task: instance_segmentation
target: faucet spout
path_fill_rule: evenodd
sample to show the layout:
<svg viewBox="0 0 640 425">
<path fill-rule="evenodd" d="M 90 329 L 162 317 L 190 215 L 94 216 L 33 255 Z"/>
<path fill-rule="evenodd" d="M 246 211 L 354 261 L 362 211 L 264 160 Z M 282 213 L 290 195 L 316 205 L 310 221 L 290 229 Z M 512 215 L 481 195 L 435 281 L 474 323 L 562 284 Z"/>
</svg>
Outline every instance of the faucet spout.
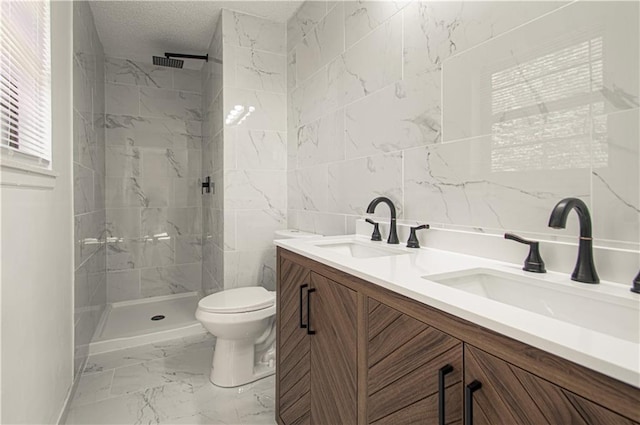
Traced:
<svg viewBox="0 0 640 425">
<path fill-rule="evenodd" d="M 559 202 L 554 208 L 551 213 L 549 221 L 549 227 L 556 229 L 564 229 L 566 226 L 566 221 L 571 210 L 575 210 L 578 214 L 580 229 L 579 249 L 577 262 L 571 277 L 572 280 L 585 283 L 599 283 L 599 278 L 595 268 L 593 253 L 592 227 L 590 214 L 587 205 L 581 200 L 577 198 L 565 198 Z"/>
<path fill-rule="evenodd" d="M 394 204 L 389 198 L 385 197 L 377 197 L 371 201 L 367 208 L 367 213 L 370 214 L 374 213 L 375 209 L 379 203 L 386 203 L 390 210 L 391 215 L 390 222 L 390 230 L 387 242 L 389 244 L 399 244 L 397 233 L 396 216 L 396 209 Z"/>
</svg>

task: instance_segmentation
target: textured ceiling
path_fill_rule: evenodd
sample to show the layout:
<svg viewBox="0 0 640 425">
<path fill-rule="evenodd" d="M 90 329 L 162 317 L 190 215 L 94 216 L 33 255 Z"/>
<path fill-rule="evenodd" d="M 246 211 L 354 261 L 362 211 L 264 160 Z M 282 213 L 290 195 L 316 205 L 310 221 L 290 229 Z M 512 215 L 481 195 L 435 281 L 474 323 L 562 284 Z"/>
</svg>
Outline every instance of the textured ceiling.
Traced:
<svg viewBox="0 0 640 425">
<path fill-rule="evenodd" d="M 163 56 L 164 51 L 193 54 L 205 54 L 210 44 L 221 8 L 228 8 L 263 17 L 280 22 L 285 22 L 300 5 L 302 1 L 275 1 L 271 0 L 253 1 L 230 0 L 226 1 L 130 1 L 91 1 L 90 3 L 99 37 L 104 47 L 105 54 L 118 57 L 123 57 L 150 62 L 153 55 Z M 185 60 L 185 68 L 200 69 L 202 62 Z"/>
</svg>

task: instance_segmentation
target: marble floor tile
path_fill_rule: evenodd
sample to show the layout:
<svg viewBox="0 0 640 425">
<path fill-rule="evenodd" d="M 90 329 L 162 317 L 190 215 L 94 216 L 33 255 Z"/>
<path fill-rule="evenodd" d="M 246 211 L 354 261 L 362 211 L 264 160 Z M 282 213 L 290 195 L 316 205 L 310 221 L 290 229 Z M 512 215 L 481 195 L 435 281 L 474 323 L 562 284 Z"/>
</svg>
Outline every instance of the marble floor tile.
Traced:
<svg viewBox="0 0 640 425">
<path fill-rule="evenodd" d="M 71 405 L 66 424 L 275 424 L 275 377 L 270 377 L 238 388 L 219 388 L 209 382 L 213 337 L 199 335 L 91 356 Z"/>
</svg>

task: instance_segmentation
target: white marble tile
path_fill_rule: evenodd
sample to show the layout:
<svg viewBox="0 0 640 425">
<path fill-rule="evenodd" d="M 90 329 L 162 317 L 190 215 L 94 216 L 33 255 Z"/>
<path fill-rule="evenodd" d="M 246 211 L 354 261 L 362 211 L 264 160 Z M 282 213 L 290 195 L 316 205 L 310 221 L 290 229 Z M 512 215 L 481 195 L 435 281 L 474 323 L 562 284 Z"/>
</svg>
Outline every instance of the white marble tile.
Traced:
<svg viewBox="0 0 640 425">
<path fill-rule="evenodd" d="M 73 400 L 72 407 L 80 406 L 85 404 L 94 403 L 98 401 L 109 397 L 109 392 L 113 375 L 113 370 L 112 370 L 90 374 L 83 374 L 79 381 Z"/>
<path fill-rule="evenodd" d="M 74 111 L 73 125 L 74 127 L 74 138 L 73 142 L 74 148 L 74 161 L 90 169 L 95 170 L 99 170 L 101 160 L 99 156 L 98 137 L 93 127 L 93 123 L 84 119 L 83 116 L 76 111 Z"/>
<path fill-rule="evenodd" d="M 329 205 L 329 198 L 330 194 L 328 165 L 320 165 L 315 167 L 301 168 L 288 172 L 288 207 L 294 209 L 317 211 L 326 211 Z"/>
<path fill-rule="evenodd" d="M 182 91 L 186 91 L 198 93 L 201 93 L 202 88 L 201 85 L 201 72 L 196 70 L 186 69 L 173 69 L 173 89 Z"/>
<path fill-rule="evenodd" d="M 287 55 L 287 90 L 290 91 L 297 86 L 296 65 L 296 54 L 294 49 Z"/>
<path fill-rule="evenodd" d="M 235 249 L 240 251 L 259 250 L 263 250 L 271 248 L 273 244 L 274 231 L 286 228 L 286 215 L 284 211 L 269 209 L 268 210 L 246 211 L 237 211 L 235 214 L 236 238 L 236 244 Z M 226 226 L 231 223 L 225 223 Z"/>
<path fill-rule="evenodd" d="M 315 120 L 321 117 L 327 108 L 327 100 L 329 95 L 335 93 L 343 94 L 340 87 L 335 89 L 335 84 L 332 92 L 330 90 L 328 79 L 329 73 L 331 65 L 328 70 L 322 70 L 317 73 L 296 87 L 291 94 L 289 101 L 289 125 L 293 127 L 297 127 Z M 343 62 L 338 59 L 333 62 Z"/>
<path fill-rule="evenodd" d="M 152 268 L 146 268 L 141 270 L 141 293 L 142 297 L 148 297 L 173 294 L 200 290 L 202 285 L 202 269 L 200 264 L 186 264 Z"/>
<path fill-rule="evenodd" d="M 235 88 L 224 88 L 224 111 L 225 117 L 234 109 L 236 105 L 241 105 L 247 111 L 253 110 L 246 118 L 243 122 L 236 121 L 228 126 L 232 127 L 237 126 L 241 128 L 278 131 L 286 131 L 287 126 L 286 105 L 286 95 L 275 93 Z"/>
<path fill-rule="evenodd" d="M 299 167 L 305 167 L 325 163 L 338 161 L 345 158 L 345 109 L 340 109 L 323 117 L 318 120 L 302 126 L 297 129 L 296 135 L 297 163 Z M 378 123 L 366 122 L 365 128 Z M 374 117 L 378 119 L 381 117 Z"/>
<path fill-rule="evenodd" d="M 357 0 L 344 2 L 344 20 L 346 29 L 345 34 L 345 44 L 347 49 L 367 34 L 376 28 L 382 23 L 403 9 L 411 1 L 376 1 Z"/>
<path fill-rule="evenodd" d="M 233 149 L 228 149 L 234 151 L 236 157 L 233 161 L 237 169 L 258 170 L 284 170 L 286 167 L 286 133 L 282 132 L 253 130 L 247 130 L 239 127 L 233 136 L 234 140 L 232 141 Z"/>
<path fill-rule="evenodd" d="M 186 92 L 145 87 L 140 87 L 140 115 L 144 117 L 166 118 L 171 118 L 193 120 L 200 120 L 202 116 L 201 111 L 201 95 L 197 93 Z"/>
<path fill-rule="evenodd" d="M 224 58 L 224 85 L 227 87 L 237 87 L 246 89 L 259 90 L 280 93 L 286 93 L 286 56 L 278 54 L 229 45 L 225 45 Z"/>
<path fill-rule="evenodd" d="M 142 159 L 142 174 L 145 178 L 162 177 L 177 177 L 179 178 L 186 177 L 189 169 L 188 156 L 188 149 L 166 149 L 140 148 Z"/>
<path fill-rule="evenodd" d="M 113 238 L 137 238 L 141 236 L 140 229 L 140 208 L 111 208 L 106 210 L 106 228 L 107 236 Z"/>
<path fill-rule="evenodd" d="M 106 176 L 109 177 L 132 178 L 139 178 L 141 169 L 141 153 L 140 149 L 134 146 L 126 146 L 107 146 L 105 150 L 106 160 Z"/>
<path fill-rule="evenodd" d="M 574 155 L 574 147 L 565 143 L 551 143 L 537 147 L 524 146 L 522 150 L 515 149 L 508 151 L 496 149 L 489 136 L 452 143 L 438 144 L 406 151 L 404 171 L 405 187 L 405 218 L 436 223 L 450 224 L 515 231 L 526 231 L 544 233 L 553 232 L 547 227 L 549 215 L 554 205 L 563 198 L 568 196 L 579 197 L 590 204 L 590 191 L 589 168 L 557 168 L 545 167 L 544 161 L 531 160 L 532 154 L 541 153 L 542 157 L 567 153 Z M 572 222 L 566 232 L 571 235 L 577 227 Z M 546 168 L 534 169 L 529 167 L 533 164 L 539 164 Z M 511 160 L 509 167 L 503 166 L 507 160 Z M 587 151 L 589 144 L 588 139 L 585 144 Z"/>
<path fill-rule="evenodd" d="M 339 55 L 344 52 L 344 40 L 345 26 L 343 4 L 341 3 L 323 18 L 315 27 L 296 47 L 296 76 L 299 81 L 303 81 Z"/>
<path fill-rule="evenodd" d="M 320 212 L 308 211 L 292 211 L 291 214 L 296 214 L 296 228 L 300 230 L 327 236 L 341 235 L 346 234 L 345 221 L 345 216 L 340 214 L 332 214 Z"/>
<path fill-rule="evenodd" d="M 173 84 L 173 70 L 167 68 L 120 58 L 105 57 L 105 74 L 106 82 L 161 88 L 172 88 Z"/>
<path fill-rule="evenodd" d="M 443 65 L 443 140 L 447 141 L 499 132 L 526 132 L 528 137 L 538 140 L 546 136 L 555 137 L 575 129 L 584 116 L 640 106 L 637 78 L 630 78 L 630 67 L 638 73 L 639 51 L 638 33 L 624 28 L 634 28 L 630 20 L 627 25 L 622 24 L 629 14 L 638 11 L 638 5 L 621 3 L 611 7 L 595 3 L 575 3 L 447 60 Z M 584 29 L 600 25 L 603 29 L 598 33 L 589 32 Z"/>
<path fill-rule="evenodd" d="M 149 236 L 167 234 L 170 236 L 191 235 L 199 235 L 201 231 L 202 212 L 200 207 L 190 207 L 186 208 L 176 207 L 169 208 L 143 208 L 141 211 L 141 228 L 142 236 Z"/>
<path fill-rule="evenodd" d="M 224 178 L 225 208 L 238 209 L 261 209 L 274 208 L 282 210 L 286 209 L 286 194 L 283 188 L 286 187 L 286 171 L 270 170 L 229 170 L 224 172 Z"/>
<path fill-rule="evenodd" d="M 637 250 L 640 234 L 640 163 L 639 148 L 640 132 L 639 128 L 640 108 L 594 118 L 592 154 L 592 180 L 593 200 L 592 208 L 594 237 L 598 239 L 622 241 L 635 243 Z"/>
<path fill-rule="evenodd" d="M 224 260 L 224 289 L 252 286 L 262 286 L 269 290 L 275 290 L 276 266 L 276 255 L 275 248 L 268 248 L 270 249 L 255 251 L 235 251 L 225 253 Z"/>
<path fill-rule="evenodd" d="M 437 2 L 415 1 L 409 4 L 403 12 L 404 16 L 404 77 L 417 77 L 441 68 L 443 61 L 449 57 L 501 34 L 566 4 L 562 1 L 488 2 L 463 2 L 457 1 Z"/>
<path fill-rule="evenodd" d="M 155 118 L 146 118 L 130 116 L 124 116 L 106 115 L 106 133 L 107 143 L 109 146 L 122 145 L 141 147 L 171 147 L 173 143 L 173 134 L 180 134 L 181 127 L 185 128 L 185 122 L 180 123 L 174 120 Z"/>
<path fill-rule="evenodd" d="M 134 87 L 126 85 L 112 84 L 106 84 L 105 94 L 106 102 L 106 113 L 117 115 L 139 115 L 140 111 L 140 96 L 138 87 Z"/>
<path fill-rule="evenodd" d="M 108 302 L 114 302 L 138 299 L 141 297 L 140 292 L 140 270 L 126 270 L 122 271 L 107 271 L 107 298 Z M 105 367 L 89 366 L 94 363 L 88 363 L 84 371 L 95 372 L 109 369 Z"/>
<path fill-rule="evenodd" d="M 349 103 L 368 95 L 402 78 L 402 15 L 398 14 L 374 30 L 345 52 L 337 61 L 332 70 L 335 76 L 331 78 L 342 88 L 343 103 Z"/>
<path fill-rule="evenodd" d="M 229 251 L 236 250 L 237 238 L 236 229 L 237 231 L 236 222 L 236 211 L 227 209 L 217 215 L 223 219 L 216 222 L 216 233 L 223 239 L 221 243 L 218 240 L 218 245 L 224 248 L 225 251 Z"/>
<path fill-rule="evenodd" d="M 191 236 L 177 236 L 174 238 L 175 248 L 175 264 L 184 264 L 197 263 L 202 261 L 202 237 L 190 235 Z"/>
<path fill-rule="evenodd" d="M 396 207 L 398 217 L 402 217 L 403 208 L 402 203 L 403 198 L 402 171 L 402 153 L 391 153 L 330 164 L 328 168 L 329 186 L 328 212 L 347 214 L 363 214 L 371 200 L 378 196 L 387 196 L 393 201 Z M 382 212 L 386 206 L 379 206 Z"/>
<path fill-rule="evenodd" d="M 201 205 L 203 200 L 201 192 L 202 188 L 201 184 L 202 180 L 198 178 L 185 177 L 187 178 L 172 178 L 172 191 L 170 194 L 169 205 L 173 207 L 197 207 Z M 201 167 L 193 167 L 198 169 Z"/>
<path fill-rule="evenodd" d="M 287 50 L 291 51 L 303 38 L 309 34 L 325 15 L 327 10 L 326 1 L 305 1 L 291 18 L 290 17 L 287 23 Z"/>
<path fill-rule="evenodd" d="M 440 89 L 438 81 L 426 79 L 419 80 L 405 80 L 389 86 L 348 106 L 345 113 L 345 134 L 346 158 L 352 158 L 375 154 L 381 152 L 389 152 L 439 142 L 440 138 Z"/>
<path fill-rule="evenodd" d="M 91 82 L 80 61 L 76 55 L 73 61 L 73 103 L 75 111 L 82 115 L 86 120 L 90 120 L 93 113 L 92 96 L 93 90 Z"/>
<path fill-rule="evenodd" d="M 262 18 L 238 12 L 223 9 L 222 14 L 222 30 L 224 43 L 230 44 L 243 47 L 249 47 L 270 52 L 284 54 L 286 53 L 285 24 L 275 22 Z"/>
<path fill-rule="evenodd" d="M 74 196 L 73 194 L 74 212 L 75 215 L 86 213 L 92 211 L 94 208 L 94 175 L 93 171 L 77 163 L 73 163 L 73 181 Z M 96 178 L 100 178 L 100 176 L 96 176 Z"/>
</svg>

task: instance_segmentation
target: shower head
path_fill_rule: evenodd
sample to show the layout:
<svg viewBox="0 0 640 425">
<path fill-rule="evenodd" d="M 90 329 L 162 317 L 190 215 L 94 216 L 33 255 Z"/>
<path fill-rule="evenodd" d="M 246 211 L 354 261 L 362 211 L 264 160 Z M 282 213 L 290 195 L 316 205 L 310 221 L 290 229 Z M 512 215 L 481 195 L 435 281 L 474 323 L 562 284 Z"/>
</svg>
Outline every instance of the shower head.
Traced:
<svg viewBox="0 0 640 425">
<path fill-rule="evenodd" d="M 169 67 L 176 68 L 183 68 L 184 62 L 183 60 L 166 57 L 153 56 L 153 64 L 159 66 Z"/>
<path fill-rule="evenodd" d="M 208 62 L 208 55 L 195 55 L 172 53 L 165 53 L 165 57 L 153 56 L 153 63 L 154 65 L 170 67 L 175 68 L 182 68 L 184 64 L 184 61 L 180 59 L 171 59 L 174 58 L 179 58 L 194 59 L 203 60 Z"/>
</svg>

